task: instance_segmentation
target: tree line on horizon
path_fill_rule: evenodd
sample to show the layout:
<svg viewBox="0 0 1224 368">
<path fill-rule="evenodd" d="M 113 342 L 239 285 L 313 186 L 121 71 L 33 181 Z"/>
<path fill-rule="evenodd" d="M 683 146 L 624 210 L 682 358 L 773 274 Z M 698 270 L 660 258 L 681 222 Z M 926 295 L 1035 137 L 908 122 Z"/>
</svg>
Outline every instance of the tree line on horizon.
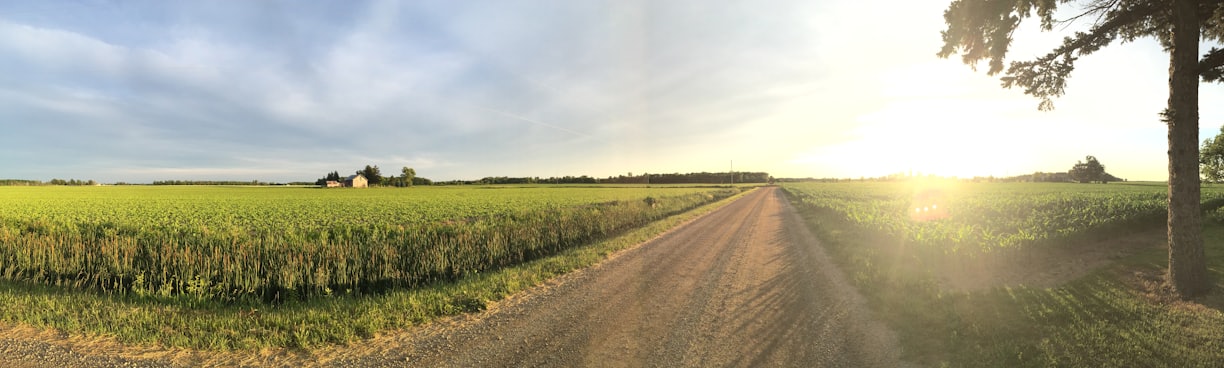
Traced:
<svg viewBox="0 0 1224 368">
<path fill-rule="evenodd" d="M 637 175 L 630 173 L 626 175 L 612 176 L 604 178 L 596 178 L 585 175 L 542 178 L 538 177 L 487 177 L 474 181 L 454 181 L 444 182 L 438 184 L 477 184 L 481 185 L 500 184 L 720 184 L 743 183 L 768 183 L 773 179 L 767 172 L 725 172 L 721 173 L 698 172 L 694 173 L 645 174 Z"/>
<path fill-rule="evenodd" d="M 1105 172 L 1105 168 L 1096 157 L 1089 155 L 1083 161 L 1078 161 L 1068 171 L 1058 172 L 1048 172 L 1038 171 L 1031 174 L 1026 174 L 1005 177 L 981 176 L 959 179 L 974 182 L 1040 182 L 1063 183 L 1067 182 L 1080 183 L 1093 183 L 1124 182 L 1128 180 Z M 798 179 L 790 178 L 776 179 L 780 182 L 794 182 L 813 181 L 826 182 L 849 181 L 898 181 L 916 178 L 947 179 L 955 179 L 954 177 L 946 178 L 935 175 L 916 175 L 908 173 L 896 173 L 881 177 L 851 179 L 829 178 L 812 178 Z"/>
<path fill-rule="evenodd" d="M 72 186 L 89 186 L 98 185 L 99 183 L 92 179 L 88 180 L 70 179 L 66 180 L 56 178 L 58 179 L 52 179 L 48 182 L 43 182 L 39 180 L 13 179 L 0 179 L 0 186 L 40 186 L 49 185 Z"/>
<path fill-rule="evenodd" d="M 766 172 L 721 172 L 715 173 L 705 172 L 694 173 L 646 174 L 635 176 L 631 173 L 614 177 L 609 177 L 601 181 L 602 183 L 625 184 L 720 184 L 743 183 L 770 183 L 774 178 Z"/>
<path fill-rule="evenodd" d="M 1088 155 L 1084 161 L 1078 161 L 1069 171 L 1048 173 L 1042 172 L 1036 172 L 1032 174 L 1013 177 L 1011 181 L 1048 182 L 1102 183 L 1127 181 L 1105 172 L 1105 167 L 1094 156 Z"/>
<path fill-rule="evenodd" d="M 232 185 L 230 186 L 237 185 L 258 186 L 265 185 L 283 185 L 278 183 L 265 182 L 257 180 L 246 181 L 232 180 L 154 180 L 151 185 Z"/>
<path fill-rule="evenodd" d="M 766 172 L 732 172 L 714 173 L 706 172 L 632 175 L 632 173 L 604 178 L 597 178 L 586 175 L 540 178 L 542 177 L 519 177 L 497 176 L 484 177 L 478 180 L 455 180 L 436 182 L 425 178 L 417 177 L 414 168 L 403 167 L 399 176 L 383 176 L 380 168 L 376 165 L 368 165 L 353 173 L 365 176 L 370 186 L 407 187 L 417 185 L 472 185 L 535 184 L 719 184 L 742 183 L 769 183 L 773 178 Z M 343 176 L 337 171 L 333 171 L 315 181 L 315 185 L 324 185 L 329 181 L 344 181 L 348 175 Z"/>
</svg>

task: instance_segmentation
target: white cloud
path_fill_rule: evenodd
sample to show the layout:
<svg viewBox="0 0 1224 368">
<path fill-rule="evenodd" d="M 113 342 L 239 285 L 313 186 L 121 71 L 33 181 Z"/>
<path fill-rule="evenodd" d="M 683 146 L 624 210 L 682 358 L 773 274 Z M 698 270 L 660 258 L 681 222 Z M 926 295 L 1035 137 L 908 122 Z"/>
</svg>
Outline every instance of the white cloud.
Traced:
<svg viewBox="0 0 1224 368">
<path fill-rule="evenodd" d="M 1149 42 L 1110 48 L 1083 59 L 1055 113 L 1035 112 L 1037 101 L 953 60 L 936 60 L 945 1 L 916 1 L 891 4 L 779 0 L 758 2 L 648 1 L 610 2 L 384 2 L 327 4 L 225 3 L 151 4 L 135 7 L 90 4 L 0 5 L 0 54 L 0 125 L 22 124 L 18 135 L 0 136 L 2 156 L 34 158 L 3 162 L 16 175 L 77 160 L 129 176 L 114 180 L 171 179 L 160 175 L 243 175 L 272 172 L 266 180 L 304 180 L 332 171 L 371 164 L 428 168 L 422 176 L 445 179 L 500 175 L 614 175 L 622 172 L 720 170 L 733 158 L 747 170 L 772 170 L 776 176 L 884 175 L 898 164 L 869 168 L 853 161 L 859 156 L 887 164 L 890 156 L 917 162 L 964 160 L 961 170 L 991 170 L 982 154 L 966 160 L 956 155 L 1006 148 L 1008 170 L 1055 169 L 1086 154 L 1096 154 L 1112 169 L 1146 178 L 1165 169 L 1147 155 L 1163 152 L 1162 126 L 1152 124 L 1164 101 L 1163 56 Z M 1042 53 L 1060 39 L 1025 29 L 1012 49 L 1018 59 Z M 1204 130 L 1213 132 L 1224 120 L 1220 107 L 1204 103 Z M 1218 85 L 1204 87 L 1203 101 L 1219 100 Z M 39 140 L 60 139 L 54 152 Z"/>
</svg>

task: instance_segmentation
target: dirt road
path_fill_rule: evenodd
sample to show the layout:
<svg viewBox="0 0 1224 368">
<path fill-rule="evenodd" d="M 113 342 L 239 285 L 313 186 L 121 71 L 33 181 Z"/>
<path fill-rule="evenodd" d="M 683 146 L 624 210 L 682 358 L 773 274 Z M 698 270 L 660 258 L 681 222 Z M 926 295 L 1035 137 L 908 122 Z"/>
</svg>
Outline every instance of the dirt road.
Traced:
<svg viewBox="0 0 1224 368">
<path fill-rule="evenodd" d="M 364 357 L 339 356 L 329 363 L 345 366 L 410 366 L 431 367 L 519 366 L 545 367 L 596 366 L 604 367 L 697 366 L 895 367 L 901 365 L 895 337 L 884 327 L 870 318 L 861 298 L 834 267 L 778 188 L 762 188 L 731 204 L 596 267 L 565 276 L 558 284 L 503 304 L 475 318 L 450 326 L 399 337 L 398 346 Z"/>
<path fill-rule="evenodd" d="M 396 367 L 565 367 L 724 366 L 747 367 L 902 367 L 894 334 L 870 317 L 861 296 L 845 281 L 778 188 L 761 188 L 730 204 L 590 269 L 575 272 L 505 301 L 480 314 L 453 318 L 408 331 L 357 343 L 303 354 L 286 352 L 243 357 L 232 354 L 187 353 L 189 365 Z M 184 364 L 184 360 L 87 355 L 42 342 L 0 338 L 1 364 L 20 366 L 155 366 Z"/>
</svg>

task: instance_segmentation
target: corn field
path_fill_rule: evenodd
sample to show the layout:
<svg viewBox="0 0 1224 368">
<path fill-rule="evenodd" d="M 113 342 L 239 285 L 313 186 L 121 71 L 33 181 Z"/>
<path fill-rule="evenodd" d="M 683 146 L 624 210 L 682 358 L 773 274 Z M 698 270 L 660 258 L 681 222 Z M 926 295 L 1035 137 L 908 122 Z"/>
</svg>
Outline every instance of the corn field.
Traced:
<svg viewBox="0 0 1224 368">
<path fill-rule="evenodd" d="M 365 190 L 247 187 L 0 187 L 0 278 L 83 289 L 167 297 L 186 295 L 212 300 L 305 298 L 336 293 L 364 293 L 416 286 L 527 261 L 591 242 L 738 193 L 739 189 L 678 187 L 626 188 L 590 187 L 439 187 Z"/>
<path fill-rule="evenodd" d="M 806 209 L 830 213 L 855 227 L 893 240 L 914 254 L 924 256 L 954 256 L 970 258 L 1002 252 L 1010 253 L 1050 246 L 1070 246 L 1077 242 L 1099 236 L 1162 226 L 1166 218 L 1167 190 L 1163 183 L 1134 184 L 1012 183 L 967 183 L 946 181 L 942 182 L 857 182 L 787 184 L 785 190 Z M 1210 219 L 1224 201 L 1224 190 L 1204 187 L 1203 202 Z"/>
</svg>

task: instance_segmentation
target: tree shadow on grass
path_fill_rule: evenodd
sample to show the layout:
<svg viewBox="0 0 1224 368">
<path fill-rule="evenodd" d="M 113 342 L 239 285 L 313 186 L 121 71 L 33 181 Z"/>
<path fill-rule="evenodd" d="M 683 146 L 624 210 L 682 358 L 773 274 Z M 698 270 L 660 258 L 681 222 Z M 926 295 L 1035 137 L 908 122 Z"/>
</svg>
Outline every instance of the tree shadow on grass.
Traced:
<svg viewBox="0 0 1224 368">
<path fill-rule="evenodd" d="M 957 357 L 995 356 L 997 364 L 1009 366 L 1210 366 L 1224 359 L 1224 319 L 1217 313 L 1204 314 L 1181 308 L 1153 303 L 1137 293 L 1132 285 L 1107 272 L 1101 272 L 1057 288 L 1005 288 L 974 295 L 971 304 L 957 306 L 963 321 L 967 340 L 993 341 L 994 351 L 978 351 L 973 354 L 951 354 Z M 969 358 L 959 362 L 965 364 L 978 363 Z M 995 315 L 984 315 L 983 311 L 991 311 Z M 990 318 L 999 319 L 994 323 L 989 323 Z"/>
</svg>

